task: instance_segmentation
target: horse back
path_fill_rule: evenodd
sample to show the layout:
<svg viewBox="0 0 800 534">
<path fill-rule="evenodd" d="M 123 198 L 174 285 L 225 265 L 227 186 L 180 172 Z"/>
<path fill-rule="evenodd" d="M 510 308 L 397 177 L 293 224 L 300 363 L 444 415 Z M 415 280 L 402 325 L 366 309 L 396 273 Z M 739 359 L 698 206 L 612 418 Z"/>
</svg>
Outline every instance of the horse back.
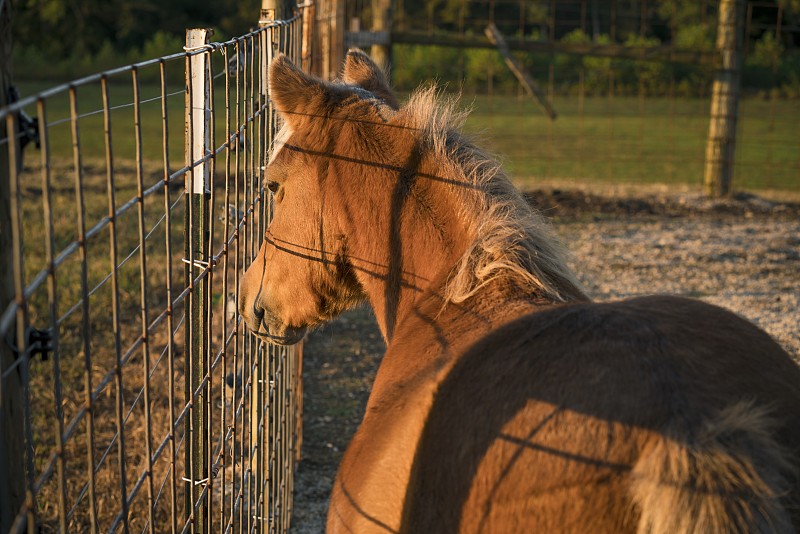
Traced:
<svg viewBox="0 0 800 534">
<path fill-rule="evenodd" d="M 800 370 L 784 350 L 759 328 L 725 310 L 697 301 L 671 297 L 648 297 L 613 303 L 563 305 L 523 316 L 488 334 L 463 353 L 439 385 L 416 450 L 403 515 L 403 532 L 635 532 L 646 507 L 662 507 L 679 513 L 664 490 L 642 489 L 651 476 L 654 487 L 695 486 L 694 493 L 702 493 L 698 480 L 666 480 L 682 476 L 704 461 L 717 465 L 741 453 L 757 463 L 779 463 L 800 453 Z M 785 494 L 777 497 L 798 523 L 797 500 L 800 489 L 789 465 L 780 465 Z M 720 475 L 719 487 L 746 475 L 735 468 Z M 724 502 L 691 501 L 689 508 L 725 506 Z M 646 517 L 654 532 L 678 527 L 656 528 L 657 519 Z M 723 516 L 745 512 L 725 509 Z"/>
</svg>

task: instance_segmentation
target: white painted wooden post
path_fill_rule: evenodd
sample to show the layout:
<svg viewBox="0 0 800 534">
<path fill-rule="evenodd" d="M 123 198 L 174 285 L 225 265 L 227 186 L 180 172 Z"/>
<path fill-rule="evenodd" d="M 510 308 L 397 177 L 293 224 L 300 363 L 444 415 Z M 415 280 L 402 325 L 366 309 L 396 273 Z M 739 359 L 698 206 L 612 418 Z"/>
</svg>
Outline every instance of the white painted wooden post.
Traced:
<svg viewBox="0 0 800 534">
<path fill-rule="evenodd" d="M 208 56 L 204 54 L 196 54 L 190 58 L 191 64 L 191 117 L 191 135 L 187 137 L 192 143 L 190 155 L 197 161 L 211 152 L 211 144 L 210 125 L 211 121 L 210 96 L 210 81 L 207 75 L 207 66 Z M 210 193 L 210 166 L 208 161 L 202 161 L 186 176 L 187 184 L 187 193 L 199 194 Z M 213 30 L 207 29 L 192 29 L 187 31 L 186 44 L 187 50 L 194 50 L 207 44 L 209 37 L 213 34 Z"/>
</svg>

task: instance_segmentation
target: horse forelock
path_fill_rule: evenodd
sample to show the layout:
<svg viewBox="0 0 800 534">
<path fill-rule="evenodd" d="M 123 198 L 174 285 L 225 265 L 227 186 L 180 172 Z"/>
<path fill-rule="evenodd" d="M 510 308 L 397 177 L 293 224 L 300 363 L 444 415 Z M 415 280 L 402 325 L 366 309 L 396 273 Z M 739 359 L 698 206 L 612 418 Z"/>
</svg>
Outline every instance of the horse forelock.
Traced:
<svg viewBox="0 0 800 534">
<path fill-rule="evenodd" d="M 461 131 L 470 111 L 457 108 L 458 97 L 444 97 L 435 86 L 415 91 L 404 109 L 412 127 L 420 132 L 424 146 L 428 146 L 443 163 L 441 170 L 449 180 L 464 183 L 464 187 L 451 187 L 458 198 L 462 213 L 474 238 L 451 272 L 445 291 L 446 300 L 455 303 L 464 301 L 493 280 L 505 277 L 541 296 L 557 302 L 585 299 L 585 294 L 579 281 L 568 266 L 566 249 L 540 213 L 532 208 L 506 176 L 496 158 L 475 146 Z"/>
<path fill-rule="evenodd" d="M 273 140 L 272 150 L 270 154 L 268 164 L 273 162 L 281 150 L 292 134 L 292 130 L 287 121 L 283 121 L 283 123 L 279 129 Z"/>
<path fill-rule="evenodd" d="M 383 100 L 368 90 L 356 85 L 346 84 L 338 79 L 333 83 L 347 88 L 350 94 L 339 103 L 338 107 L 344 108 L 357 102 L 368 104 L 376 113 L 381 120 L 385 123 L 389 121 L 395 116 L 396 112 L 392 107 Z M 288 121 L 284 120 L 273 140 L 273 144 L 268 163 L 272 163 L 293 133 Z"/>
</svg>

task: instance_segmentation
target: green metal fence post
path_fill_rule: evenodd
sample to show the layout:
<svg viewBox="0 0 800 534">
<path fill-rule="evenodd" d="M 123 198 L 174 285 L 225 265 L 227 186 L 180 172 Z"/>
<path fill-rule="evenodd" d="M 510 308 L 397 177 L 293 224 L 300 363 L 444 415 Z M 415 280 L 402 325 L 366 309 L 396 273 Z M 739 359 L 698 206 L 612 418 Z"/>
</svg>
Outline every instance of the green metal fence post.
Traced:
<svg viewBox="0 0 800 534">
<path fill-rule="evenodd" d="M 210 118 L 211 108 L 208 70 L 209 52 L 200 52 L 188 56 L 186 64 L 185 149 L 187 171 L 185 185 L 186 195 L 185 234 L 186 282 L 190 290 L 186 305 L 185 398 L 191 408 L 185 424 L 186 440 L 185 490 L 186 518 L 192 517 L 193 532 L 204 533 L 211 531 L 208 522 L 208 503 L 211 498 L 210 489 L 198 507 L 198 503 L 208 482 L 209 472 L 208 460 L 210 456 L 207 434 L 208 416 L 206 412 L 208 387 L 200 388 L 208 372 L 207 328 L 205 304 L 208 291 L 208 276 L 198 279 L 209 266 L 208 236 L 210 188 L 210 162 L 205 159 L 211 152 Z M 189 29 L 186 34 L 186 50 L 190 53 L 200 51 L 207 43 L 212 31 L 207 29 Z"/>
</svg>

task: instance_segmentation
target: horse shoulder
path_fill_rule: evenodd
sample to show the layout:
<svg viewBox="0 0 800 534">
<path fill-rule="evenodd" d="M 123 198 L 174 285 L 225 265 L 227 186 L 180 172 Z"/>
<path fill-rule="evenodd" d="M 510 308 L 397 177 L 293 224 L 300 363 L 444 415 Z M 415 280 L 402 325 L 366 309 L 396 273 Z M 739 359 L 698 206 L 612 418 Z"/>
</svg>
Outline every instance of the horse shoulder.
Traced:
<svg viewBox="0 0 800 534">
<path fill-rule="evenodd" d="M 515 308 L 487 323 L 468 312 L 451 310 L 437 316 L 439 300 L 420 301 L 414 314 L 406 317 L 398 325 L 394 339 L 390 342 L 373 384 L 365 415 L 340 464 L 332 494 L 328 517 L 328 532 L 399 532 L 412 469 L 418 446 L 440 385 L 468 347 L 498 325 L 505 324 L 523 314 Z"/>
<path fill-rule="evenodd" d="M 399 530 L 409 475 L 419 439 L 432 404 L 435 392 L 447 365 L 446 357 L 434 353 L 432 347 L 421 344 L 411 348 L 405 342 L 400 350 L 389 347 L 376 377 L 364 417 L 347 449 L 340 465 L 334 485 L 328 515 L 328 532 L 395 532 Z"/>
</svg>

